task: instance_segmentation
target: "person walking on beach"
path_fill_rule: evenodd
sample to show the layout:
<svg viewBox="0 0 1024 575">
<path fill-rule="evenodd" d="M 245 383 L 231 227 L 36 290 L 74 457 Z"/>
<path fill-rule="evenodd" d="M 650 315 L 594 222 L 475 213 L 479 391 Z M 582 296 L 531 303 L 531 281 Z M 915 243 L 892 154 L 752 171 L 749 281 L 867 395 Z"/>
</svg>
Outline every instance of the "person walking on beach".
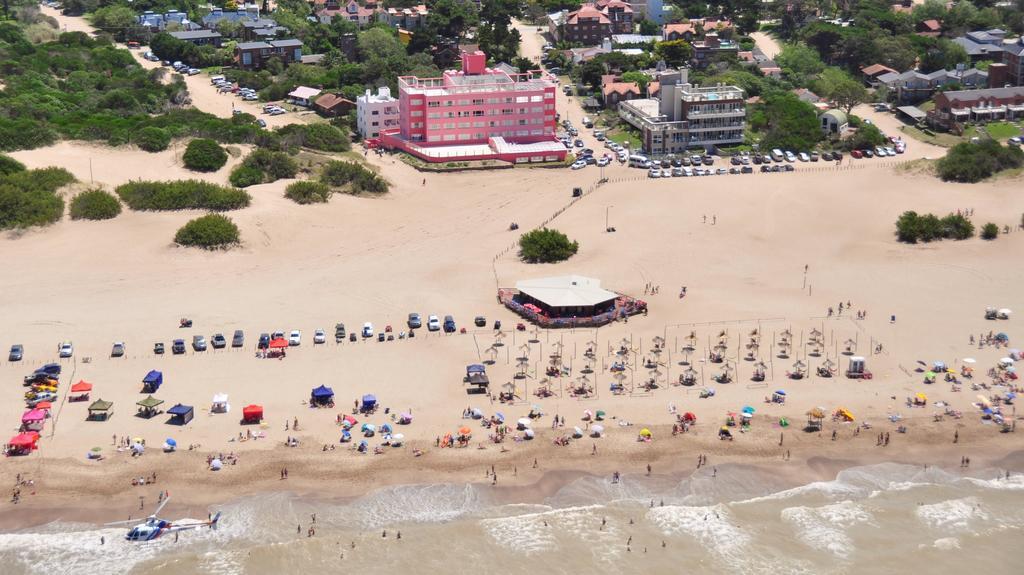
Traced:
<svg viewBox="0 0 1024 575">
<path fill-rule="evenodd" d="M 652 469 L 650 464 L 647 464 L 647 474 L 645 474 L 649 477 L 651 475 L 651 471 Z"/>
<path fill-rule="evenodd" d="M 953 443 L 958 443 L 958 430 L 955 430 L 954 434 L 954 438 Z"/>
</svg>

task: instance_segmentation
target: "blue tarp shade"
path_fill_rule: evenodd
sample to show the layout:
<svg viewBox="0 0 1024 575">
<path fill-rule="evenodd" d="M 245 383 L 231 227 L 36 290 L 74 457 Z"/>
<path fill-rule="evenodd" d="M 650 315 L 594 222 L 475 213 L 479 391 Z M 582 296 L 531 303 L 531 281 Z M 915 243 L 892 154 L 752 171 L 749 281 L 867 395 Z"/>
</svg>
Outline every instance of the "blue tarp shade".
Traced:
<svg viewBox="0 0 1024 575">
<path fill-rule="evenodd" d="M 180 425 L 186 424 L 193 419 L 194 411 L 193 406 L 177 404 L 166 411 L 168 414 L 172 415 L 171 422 Z"/>
<path fill-rule="evenodd" d="M 158 389 L 162 384 L 163 377 L 162 376 L 162 372 L 156 370 L 152 370 L 148 373 L 147 373 L 143 380 L 144 385 L 148 388 L 154 390 Z"/>
<path fill-rule="evenodd" d="M 320 399 L 324 399 L 328 398 L 333 397 L 334 393 L 332 389 L 328 387 L 322 385 L 318 387 L 313 389 L 311 393 L 314 398 Z"/>
<path fill-rule="evenodd" d="M 467 374 L 478 373 L 485 373 L 485 366 L 481 364 L 472 364 L 467 366 L 466 370 Z"/>
<path fill-rule="evenodd" d="M 377 399 L 373 394 L 367 394 L 362 397 L 362 404 L 364 408 L 371 408 L 376 405 Z"/>
</svg>

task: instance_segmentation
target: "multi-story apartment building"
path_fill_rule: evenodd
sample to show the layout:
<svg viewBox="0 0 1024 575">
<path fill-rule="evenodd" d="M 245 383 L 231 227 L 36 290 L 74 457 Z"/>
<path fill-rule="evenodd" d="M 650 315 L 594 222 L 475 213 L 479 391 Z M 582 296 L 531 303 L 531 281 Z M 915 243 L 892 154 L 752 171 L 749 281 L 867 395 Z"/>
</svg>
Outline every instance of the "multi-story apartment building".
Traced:
<svg viewBox="0 0 1024 575">
<path fill-rule="evenodd" d="M 498 158 L 516 162 L 531 161 L 552 161 L 564 159 L 567 149 L 556 140 L 555 81 L 539 70 L 521 74 L 510 74 L 504 71 L 486 67 L 486 55 L 480 51 L 461 53 L 461 71 L 446 71 L 441 78 L 423 78 L 408 76 L 398 77 L 400 124 L 397 130 L 383 130 L 380 136 L 385 147 L 402 149 L 429 161 L 447 161 L 454 158 Z"/>
<path fill-rule="evenodd" d="M 381 131 L 387 129 L 398 129 L 400 125 L 400 112 L 399 101 L 392 96 L 389 87 L 379 87 L 377 93 L 373 94 L 370 90 L 366 90 L 364 95 L 358 96 L 356 101 L 357 119 L 357 129 L 362 138 L 367 139 L 379 138 Z"/>
<path fill-rule="evenodd" d="M 1024 36 L 1020 36 L 1015 42 L 1004 44 L 1003 63 L 1007 65 L 1008 71 L 1008 75 L 1007 80 L 1011 85 L 1018 86 L 1024 85 Z"/>
<path fill-rule="evenodd" d="M 427 5 L 419 5 L 408 8 L 389 8 L 378 13 L 378 20 L 386 23 L 391 26 L 410 31 L 417 29 L 425 24 L 428 13 Z"/>
<path fill-rule="evenodd" d="M 554 26 L 553 31 L 558 39 L 572 43 L 581 43 L 587 45 L 599 44 L 605 39 L 617 34 L 632 34 L 634 27 L 634 12 L 630 4 L 619 0 L 599 0 L 594 3 L 585 3 L 578 10 L 562 14 Z"/>
<path fill-rule="evenodd" d="M 973 122 L 1024 119 L 1024 86 L 1017 87 L 1004 87 L 976 90 L 950 91 L 937 93 L 934 99 L 935 107 L 927 113 L 928 122 L 932 125 L 946 129 Z"/>
<path fill-rule="evenodd" d="M 689 148 L 738 144 L 743 143 L 746 111 L 743 90 L 735 86 L 698 87 L 687 83 L 687 73 L 683 71 L 660 75 L 660 98 L 636 99 L 619 103 L 619 114 L 621 118 L 641 131 L 643 151 L 656 157 L 685 152 Z"/>
<path fill-rule="evenodd" d="M 301 46 L 302 42 L 296 39 L 286 39 L 267 42 L 249 42 L 236 44 L 234 58 L 237 67 L 247 70 L 258 70 L 264 68 L 268 60 L 275 57 L 280 59 L 282 63 L 286 66 L 292 63 L 301 62 L 302 56 Z"/>
</svg>

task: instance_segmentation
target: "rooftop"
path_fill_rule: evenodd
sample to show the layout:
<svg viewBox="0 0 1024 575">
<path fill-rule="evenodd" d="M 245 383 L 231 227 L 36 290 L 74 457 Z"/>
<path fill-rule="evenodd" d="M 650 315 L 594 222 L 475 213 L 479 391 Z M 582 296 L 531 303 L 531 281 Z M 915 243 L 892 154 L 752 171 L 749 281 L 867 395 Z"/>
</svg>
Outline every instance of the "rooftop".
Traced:
<svg viewBox="0 0 1024 575">
<path fill-rule="evenodd" d="M 516 290 L 552 307 L 595 306 L 617 298 L 618 294 L 602 288 L 600 280 L 593 278 L 575 275 L 568 275 L 519 281 L 516 285 Z"/>
</svg>

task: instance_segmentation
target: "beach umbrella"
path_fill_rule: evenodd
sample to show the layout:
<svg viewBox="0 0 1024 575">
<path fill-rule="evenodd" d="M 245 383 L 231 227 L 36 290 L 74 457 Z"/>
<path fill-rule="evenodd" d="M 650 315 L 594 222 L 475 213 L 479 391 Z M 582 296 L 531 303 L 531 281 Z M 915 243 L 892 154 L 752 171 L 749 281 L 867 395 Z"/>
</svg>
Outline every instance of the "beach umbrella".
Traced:
<svg viewBox="0 0 1024 575">
<path fill-rule="evenodd" d="M 584 420 L 588 420 L 592 418 L 594 413 L 590 410 L 584 410 L 583 414 L 583 418 Z"/>
<path fill-rule="evenodd" d="M 144 452 L 145 448 L 142 444 L 138 442 L 135 442 L 130 445 L 130 448 L 132 451 L 140 454 Z"/>
<path fill-rule="evenodd" d="M 223 465 L 222 461 L 219 459 L 213 459 L 210 464 L 210 469 L 213 471 L 218 471 L 222 469 Z"/>
<path fill-rule="evenodd" d="M 826 416 L 823 409 L 819 407 L 806 411 L 806 415 L 811 418 L 822 419 Z"/>
<path fill-rule="evenodd" d="M 375 425 L 368 423 L 364 423 L 361 427 L 361 431 L 364 432 L 375 432 L 377 428 L 376 427 Z"/>
<path fill-rule="evenodd" d="M 393 430 L 390 424 L 384 423 L 386 424 L 381 425 L 381 432 L 386 434 L 390 434 Z"/>
<path fill-rule="evenodd" d="M 175 439 L 171 438 L 166 438 L 164 444 L 173 447 L 177 447 L 177 443 Z"/>
<path fill-rule="evenodd" d="M 504 423 L 505 419 L 505 416 L 500 412 L 496 412 L 494 416 L 500 423 Z"/>
<path fill-rule="evenodd" d="M 91 451 L 95 453 L 98 453 L 102 451 L 102 448 L 97 446 L 92 448 Z"/>
<path fill-rule="evenodd" d="M 358 422 L 353 416 L 349 415 L 345 415 L 344 417 L 343 415 L 343 424 L 347 424 L 350 427 L 358 423 Z"/>
<path fill-rule="evenodd" d="M 996 335 L 996 339 L 1000 341 L 1008 341 L 1009 339 L 1008 335 L 1005 333 L 1001 332 Z"/>
<path fill-rule="evenodd" d="M 1007 317 L 1011 315 L 1012 314 L 1012 310 L 1007 308 L 1000 308 L 997 313 L 1001 316 L 1005 316 Z"/>
<path fill-rule="evenodd" d="M 470 428 L 466 426 L 462 426 L 458 431 L 459 435 L 465 436 L 469 436 L 473 434 Z"/>
<path fill-rule="evenodd" d="M 347 430 L 343 430 L 340 440 L 342 442 L 347 442 L 351 440 L 351 433 L 346 429 Z"/>
<path fill-rule="evenodd" d="M 604 427 L 601 425 L 593 425 L 590 430 L 592 437 L 600 437 L 604 431 Z"/>
<path fill-rule="evenodd" d="M 595 415 L 597 420 L 601 420 L 605 418 L 606 414 L 607 413 L 603 410 L 597 410 Z"/>
<path fill-rule="evenodd" d="M 404 440 L 404 435 L 399 433 L 400 434 L 395 434 L 391 436 L 391 446 L 396 447 L 401 446 Z"/>
<path fill-rule="evenodd" d="M 583 436 L 583 432 L 581 428 L 577 426 L 572 430 L 574 431 L 573 436 L 574 437 L 578 438 Z"/>
<path fill-rule="evenodd" d="M 412 415 L 409 413 L 405 412 L 400 414 L 400 420 L 410 422 L 412 421 Z"/>
<path fill-rule="evenodd" d="M 651 437 L 652 435 L 651 431 L 647 428 L 644 428 L 640 430 L 639 435 L 643 437 Z"/>
<path fill-rule="evenodd" d="M 521 418 L 517 420 L 517 425 L 522 428 L 528 428 L 532 423 L 531 419 L 525 418 Z"/>
<path fill-rule="evenodd" d="M 748 413 L 752 414 L 756 411 L 753 407 L 748 405 L 743 407 L 742 410 L 743 413 Z"/>
<path fill-rule="evenodd" d="M 777 390 L 776 389 L 775 394 L 783 396 L 787 395 L 785 394 L 787 393 L 783 390 Z"/>
<path fill-rule="evenodd" d="M 933 371 L 927 371 L 924 375 L 928 378 L 934 378 L 936 377 L 936 373 Z"/>
<path fill-rule="evenodd" d="M 525 438 L 529 439 L 533 439 L 535 437 L 535 433 L 534 430 L 528 428 L 524 430 L 524 434 Z"/>
<path fill-rule="evenodd" d="M 978 394 L 977 397 L 982 404 L 986 406 L 990 404 L 990 401 L 986 396 Z"/>
<path fill-rule="evenodd" d="M 741 414 L 741 418 L 744 419 L 751 419 L 753 414 L 748 412 L 744 412 Z"/>
<path fill-rule="evenodd" d="M 962 361 L 966 364 L 972 364 L 976 363 L 976 360 L 973 358 L 964 358 Z"/>
<path fill-rule="evenodd" d="M 1014 364 L 1014 360 L 1008 357 L 1004 357 L 998 360 L 1001 365 L 1012 365 Z"/>
</svg>

